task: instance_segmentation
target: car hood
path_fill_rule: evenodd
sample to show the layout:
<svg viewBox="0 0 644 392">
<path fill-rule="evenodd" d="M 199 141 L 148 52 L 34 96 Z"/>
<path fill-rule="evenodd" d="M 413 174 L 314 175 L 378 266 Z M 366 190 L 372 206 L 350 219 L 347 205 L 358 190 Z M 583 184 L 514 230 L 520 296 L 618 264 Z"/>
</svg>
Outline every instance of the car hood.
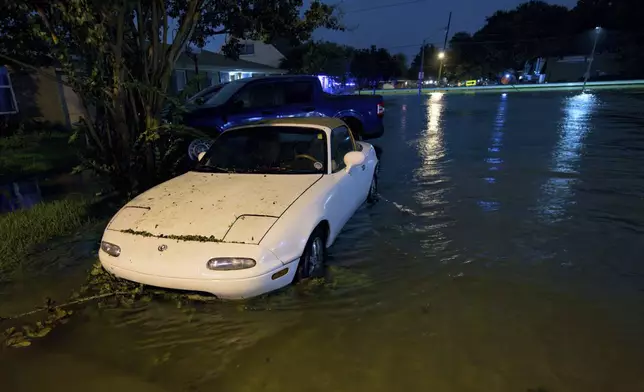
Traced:
<svg viewBox="0 0 644 392">
<path fill-rule="evenodd" d="M 107 229 L 141 235 L 190 240 L 205 240 L 229 242 L 258 243 L 275 222 L 297 198 L 301 196 L 307 189 L 320 179 L 322 175 L 215 174 L 209 173 L 189 172 L 156 187 L 138 196 L 121 209 L 109 224 Z"/>
</svg>

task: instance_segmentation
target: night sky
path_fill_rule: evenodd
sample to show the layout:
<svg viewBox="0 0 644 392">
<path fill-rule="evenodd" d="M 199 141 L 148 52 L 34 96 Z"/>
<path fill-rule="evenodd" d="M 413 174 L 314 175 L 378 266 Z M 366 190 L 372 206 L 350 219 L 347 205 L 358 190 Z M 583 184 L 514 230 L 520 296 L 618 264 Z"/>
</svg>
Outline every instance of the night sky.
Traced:
<svg viewBox="0 0 644 392">
<path fill-rule="evenodd" d="M 450 34 L 460 31 L 476 32 L 485 22 L 485 18 L 500 9 L 511 9 L 528 0 L 344 0 L 339 4 L 344 13 L 343 22 L 350 30 L 343 32 L 336 32 L 325 30 L 319 30 L 314 34 L 314 38 L 332 41 L 360 48 L 368 47 L 373 44 L 386 48 L 392 53 L 405 53 L 411 59 L 417 52 L 424 38 L 438 46 L 442 46 L 449 13 L 453 12 Z M 559 4 L 572 8 L 578 0 L 547 0 L 552 4 Z M 206 48 L 215 51 L 223 44 L 223 37 L 209 43 Z M 328 4 L 336 1 L 327 0 Z M 307 8 L 308 1 L 304 0 Z"/>
</svg>

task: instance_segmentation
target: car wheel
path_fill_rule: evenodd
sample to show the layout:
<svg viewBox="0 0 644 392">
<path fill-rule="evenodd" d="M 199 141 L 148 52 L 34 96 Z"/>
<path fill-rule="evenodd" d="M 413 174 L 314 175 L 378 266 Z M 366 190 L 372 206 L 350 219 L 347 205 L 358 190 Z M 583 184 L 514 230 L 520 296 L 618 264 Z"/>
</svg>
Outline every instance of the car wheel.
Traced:
<svg viewBox="0 0 644 392">
<path fill-rule="evenodd" d="M 327 253 L 325 236 L 322 230 L 319 228 L 313 232 L 308 240 L 304 251 L 298 265 L 297 271 L 295 276 L 295 280 L 298 281 L 303 279 L 323 277 L 325 272 Z"/>
<path fill-rule="evenodd" d="M 379 164 L 377 164 L 375 169 L 374 172 L 370 186 L 368 195 L 367 200 L 368 203 L 374 203 L 378 201 L 378 182 L 379 168 Z"/>
</svg>

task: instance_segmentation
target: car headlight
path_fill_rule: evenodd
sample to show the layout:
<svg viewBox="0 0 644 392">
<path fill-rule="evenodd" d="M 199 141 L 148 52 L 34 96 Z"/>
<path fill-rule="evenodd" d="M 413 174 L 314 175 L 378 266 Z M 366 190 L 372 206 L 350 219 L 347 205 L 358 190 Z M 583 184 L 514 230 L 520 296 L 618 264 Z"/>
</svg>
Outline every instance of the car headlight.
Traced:
<svg viewBox="0 0 644 392">
<path fill-rule="evenodd" d="M 251 268 L 255 266 L 256 264 L 255 260 L 248 258 L 212 258 L 207 263 L 207 268 L 211 270 L 225 271 L 230 270 L 238 270 Z"/>
<path fill-rule="evenodd" d="M 114 257 L 119 257 L 121 253 L 121 248 L 117 245 L 108 242 L 102 241 L 101 244 L 101 249 L 108 254 Z"/>
</svg>

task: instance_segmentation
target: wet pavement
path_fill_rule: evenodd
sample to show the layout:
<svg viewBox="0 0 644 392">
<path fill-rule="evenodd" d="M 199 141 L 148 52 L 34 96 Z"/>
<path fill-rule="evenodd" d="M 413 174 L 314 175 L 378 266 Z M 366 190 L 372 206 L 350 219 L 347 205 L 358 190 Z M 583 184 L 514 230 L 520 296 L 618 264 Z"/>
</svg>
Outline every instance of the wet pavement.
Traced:
<svg viewBox="0 0 644 392">
<path fill-rule="evenodd" d="M 241 303 L 221 303 L 177 308 L 176 304 L 156 301 L 126 309 L 102 310 L 91 308 L 28 349 L 0 351 L 0 389 L 8 391 L 296 391 L 584 391 L 644 391 L 644 240 L 644 94 L 603 92 L 596 94 L 559 93 L 407 96 L 387 98 L 386 135 L 373 143 L 381 149 L 381 203 L 359 210 L 331 250 L 332 282 L 328 287 L 308 293 L 292 290 Z M 31 296 L 62 292 L 80 283 L 72 277 L 68 287 L 61 283 L 68 272 L 64 270 L 50 273 L 50 283 L 40 277 Z M 26 282 L 17 297 L 4 294 L 0 308 L 15 310 L 20 302 L 32 303 Z"/>
</svg>

